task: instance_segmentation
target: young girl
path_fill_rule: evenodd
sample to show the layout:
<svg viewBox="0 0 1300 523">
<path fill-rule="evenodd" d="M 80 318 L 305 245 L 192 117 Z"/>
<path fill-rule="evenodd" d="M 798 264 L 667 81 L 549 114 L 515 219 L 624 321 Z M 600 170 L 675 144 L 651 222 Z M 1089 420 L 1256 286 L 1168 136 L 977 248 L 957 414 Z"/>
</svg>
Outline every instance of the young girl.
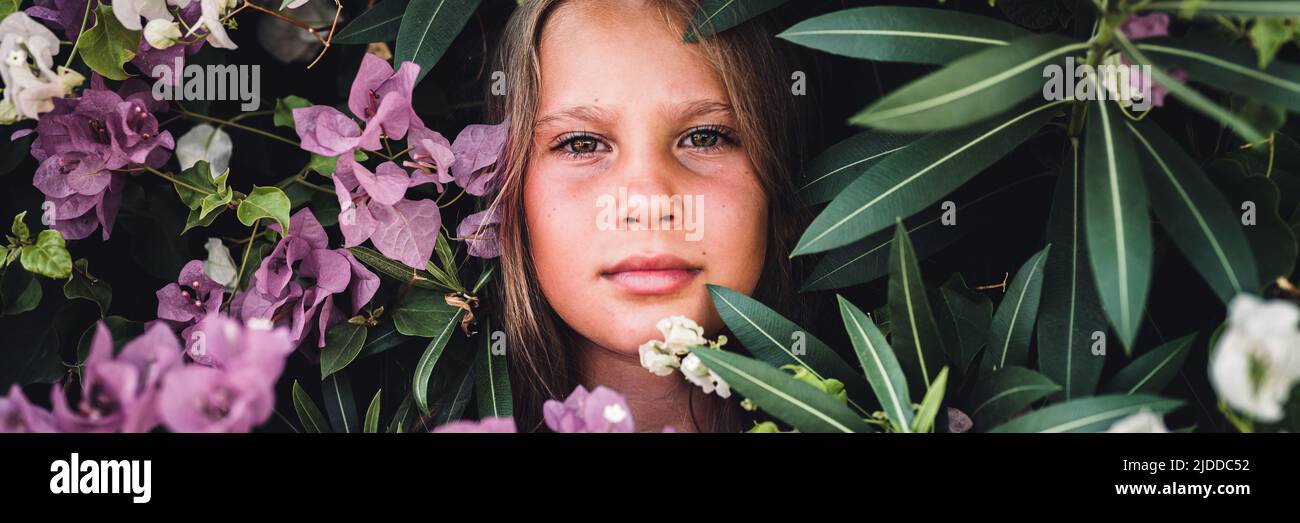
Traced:
<svg viewBox="0 0 1300 523">
<path fill-rule="evenodd" d="M 790 179 L 790 74 L 774 50 L 772 32 L 752 22 L 688 44 L 683 38 L 699 0 L 535 0 L 517 8 L 505 31 L 497 59 L 505 77 L 505 95 L 489 95 L 490 120 L 511 122 L 498 193 L 491 204 L 499 213 L 501 250 L 499 288 L 516 417 L 521 432 L 543 427 L 540 409 L 545 399 L 562 399 L 577 386 L 607 386 L 625 395 L 640 430 L 735 431 L 749 428 L 736 402 L 705 393 L 679 375 L 655 376 L 639 364 L 638 345 L 661 336 L 655 326 L 660 319 L 681 314 L 701 324 L 710 340 L 725 328 L 710 299 L 706 284 L 720 285 L 752 296 L 781 311 L 792 304 L 788 252 L 797 229 Z M 674 203 L 644 214 L 646 200 Z"/>
</svg>

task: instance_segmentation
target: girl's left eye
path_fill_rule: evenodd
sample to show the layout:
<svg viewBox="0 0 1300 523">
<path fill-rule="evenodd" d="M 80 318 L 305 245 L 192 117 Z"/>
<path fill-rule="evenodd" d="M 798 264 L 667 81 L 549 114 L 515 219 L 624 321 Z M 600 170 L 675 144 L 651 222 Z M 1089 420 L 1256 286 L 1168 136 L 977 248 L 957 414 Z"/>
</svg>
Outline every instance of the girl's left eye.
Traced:
<svg viewBox="0 0 1300 523">
<path fill-rule="evenodd" d="M 693 129 L 683 136 L 682 140 L 679 145 L 683 147 L 706 150 L 711 151 L 730 146 L 736 143 L 732 133 L 725 128 L 717 126 L 707 126 Z"/>
</svg>

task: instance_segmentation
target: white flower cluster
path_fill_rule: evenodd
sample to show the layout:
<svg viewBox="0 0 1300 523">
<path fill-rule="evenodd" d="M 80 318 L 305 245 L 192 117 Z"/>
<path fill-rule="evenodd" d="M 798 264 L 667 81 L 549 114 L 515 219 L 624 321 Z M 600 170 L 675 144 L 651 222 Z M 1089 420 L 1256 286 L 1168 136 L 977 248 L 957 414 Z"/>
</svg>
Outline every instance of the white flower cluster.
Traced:
<svg viewBox="0 0 1300 523">
<path fill-rule="evenodd" d="M 0 101 L 0 124 L 9 124 L 22 119 L 36 119 L 39 114 L 53 110 L 53 99 L 70 96 L 74 88 L 82 84 L 84 77 L 73 70 L 61 66 L 54 70 L 53 58 L 58 52 L 59 40 L 54 33 L 22 12 L 14 12 L 0 21 L 0 59 L 5 60 L 0 66 L 0 77 L 4 84 L 3 101 Z"/>
<path fill-rule="evenodd" d="M 136 31 L 143 29 L 144 37 L 151 47 L 158 49 L 165 49 L 178 43 L 182 35 L 178 24 L 173 18 L 168 6 L 183 9 L 195 0 L 112 0 L 113 12 L 118 20 L 126 29 Z M 201 28 L 206 29 L 209 33 L 205 39 L 214 47 L 228 49 L 237 48 L 226 32 L 222 22 L 223 16 L 239 4 L 239 0 L 198 0 L 200 4 L 200 16 L 198 21 L 190 27 L 185 36 L 189 37 Z M 142 18 L 147 21 L 142 27 Z"/>
<path fill-rule="evenodd" d="M 717 342 L 711 342 L 703 337 L 703 328 L 690 319 L 683 316 L 672 316 L 659 321 L 655 326 L 664 336 L 664 340 L 650 340 L 639 347 L 640 359 L 642 366 L 658 376 L 667 376 L 679 369 L 687 380 L 702 388 L 705 393 L 715 393 L 722 398 L 730 397 L 730 387 L 722 378 L 707 368 L 697 356 L 688 352 L 691 347 L 706 346 L 718 349 L 725 343 L 725 336 Z"/>
<path fill-rule="evenodd" d="M 1227 328 L 1220 337 L 1211 357 L 1210 379 L 1219 397 L 1235 410 L 1248 414 L 1258 421 L 1274 422 L 1283 418 L 1283 409 L 1292 389 L 1300 379 L 1300 311 L 1295 304 L 1280 300 L 1266 302 L 1249 295 L 1239 295 L 1230 302 Z"/>
</svg>

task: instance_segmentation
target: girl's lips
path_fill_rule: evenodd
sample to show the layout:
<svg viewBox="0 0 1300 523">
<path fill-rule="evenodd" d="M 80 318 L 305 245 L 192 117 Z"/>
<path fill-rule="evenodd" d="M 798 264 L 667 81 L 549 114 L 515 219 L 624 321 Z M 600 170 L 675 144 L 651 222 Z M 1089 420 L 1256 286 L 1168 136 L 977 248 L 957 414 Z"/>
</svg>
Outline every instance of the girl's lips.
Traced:
<svg viewBox="0 0 1300 523">
<path fill-rule="evenodd" d="M 674 255 L 665 253 L 653 255 L 634 255 L 623 259 L 601 272 L 600 276 L 630 294 L 646 295 L 669 294 L 682 289 L 695 279 L 701 268 Z"/>
<path fill-rule="evenodd" d="M 682 289 L 695 279 L 699 272 L 699 269 L 654 269 L 650 270 L 634 270 L 603 274 L 602 278 L 613 283 L 628 293 L 642 295 L 668 294 Z"/>
</svg>

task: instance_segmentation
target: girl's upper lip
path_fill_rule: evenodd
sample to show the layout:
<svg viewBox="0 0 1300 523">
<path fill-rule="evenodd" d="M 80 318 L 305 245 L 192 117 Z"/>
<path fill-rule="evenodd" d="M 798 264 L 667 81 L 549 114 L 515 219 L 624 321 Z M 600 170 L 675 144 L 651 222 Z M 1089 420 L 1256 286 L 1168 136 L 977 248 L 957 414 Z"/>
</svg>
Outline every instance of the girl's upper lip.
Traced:
<svg viewBox="0 0 1300 523">
<path fill-rule="evenodd" d="M 635 255 L 626 257 L 607 269 L 603 270 L 601 274 L 612 274 L 624 272 L 666 270 L 697 270 L 701 267 L 690 263 L 681 258 L 671 254 L 657 254 L 653 255 Z"/>
</svg>

